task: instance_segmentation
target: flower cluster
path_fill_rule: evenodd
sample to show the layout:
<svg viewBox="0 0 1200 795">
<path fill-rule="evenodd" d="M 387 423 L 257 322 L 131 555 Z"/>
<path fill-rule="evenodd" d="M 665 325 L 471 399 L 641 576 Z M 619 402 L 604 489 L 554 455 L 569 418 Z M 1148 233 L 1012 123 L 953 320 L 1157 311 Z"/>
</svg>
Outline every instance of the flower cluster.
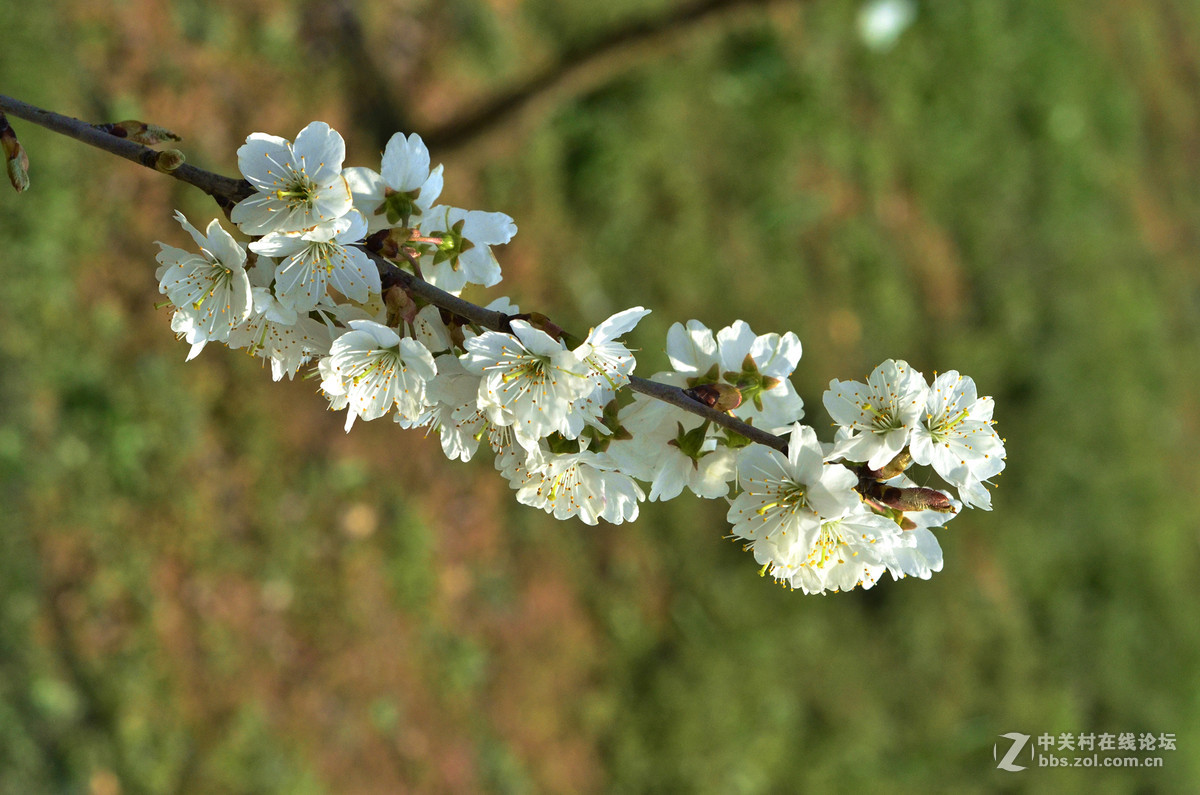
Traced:
<svg viewBox="0 0 1200 795">
<path fill-rule="evenodd" d="M 992 427 L 992 399 L 978 397 L 973 381 L 951 370 L 930 382 L 902 361 L 885 361 L 864 383 L 833 381 L 823 403 L 838 427 L 834 442 L 823 444 L 803 421 L 804 405 L 789 379 L 801 356 L 801 343 L 794 333 L 756 335 L 743 320 L 715 332 L 694 320 L 670 327 L 665 345 L 671 369 L 653 376 L 702 406 L 737 418 L 734 428 L 629 389 L 636 358 L 622 340 L 649 311 L 638 306 L 598 323 L 584 339 L 575 338 L 546 318 L 499 299 L 488 307 L 505 320 L 490 329 L 455 312 L 455 299 L 467 285 L 494 286 L 502 274 L 491 247 L 509 242 L 517 230 L 508 215 L 437 205 L 443 178 L 418 135 L 396 135 L 387 143 L 379 169 L 343 167 L 345 143 L 328 125 L 315 121 L 290 140 L 255 132 L 238 151 L 240 169 L 254 192 L 231 209 L 230 219 L 251 242 L 243 246 L 215 219 L 203 233 L 176 214 L 200 253 L 160 244 L 158 280 L 173 309 L 171 328 L 191 345 L 189 360 L 213 340 L 269 361 L 275 381 L 311 367 L 333 409 L 346 410 L 346 426 L 390 416 L 400 426 L 436 432 L 447 457 L 468 462 L 484 443 L 520 501 L 562 518 L 619 523 L 636 519 L 642 500 L 669 500 L 687 490 L 702 498 L 728 500 L 733 536 L 743 540 L 765 573 L 808 594 L 872 586 L 882 573 L 927 578 L 943 564 L 933 530 L 964 506 L 991 508 L 986 484 L 1004 468 L 1004 446 Z M 906 472 L 912 464 L 932 468 L 956 493 L 916 486 Z M 751 442 L 748 427 L 780 437 L 774 447 Z"/>
<path fill-rule="evenodd" d="M 821 445 L 812 429 L 798 423 L 793 426 L 786 456 L 762 446 L 745 451 L 739 460 L 741 493 L 732 503 L 728 516 L 736 536 L 746 539 L 765 572 L 807 593 L 872 586 L 886 569 L 894 578 L 909 576 L 927 578 L 942 567 L 941 550 L 931 529 L 945 524 L 963 505 L 990 508 L 990 498 L 983 484 L 1004 469 L 1004 445 L 992 426 L 992 399 L 978 397 L 973 380 L 952 371 L 937 376 L 931 385 L 904 361 L 888 360 L 877 367 L 864 383 L 833 380 L 822 401 L 838 427 L 833 444 Z M 912 463 L 929 466 L 958 492 L 958 500 L 943 491 L 918 486 L 904 473 Z"/>
</svg>

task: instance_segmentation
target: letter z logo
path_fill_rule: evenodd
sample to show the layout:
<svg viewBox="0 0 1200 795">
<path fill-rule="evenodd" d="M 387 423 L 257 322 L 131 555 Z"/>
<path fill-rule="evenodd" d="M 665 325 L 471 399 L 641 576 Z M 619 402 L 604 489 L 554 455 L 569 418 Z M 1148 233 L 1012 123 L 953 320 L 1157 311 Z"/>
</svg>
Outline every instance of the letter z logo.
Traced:
<svg viewBox="0 0 1200 795">
<path fill-rule="evenodd" d="M 1011 739 L 1012 743 L 1006 754 L 997 763 L 997 768 L 1007 771 L 1017 772 L 1025 769 L 1024 765 L 1015 764 L 1014 761 L 1030 739 L 1030 735 L 1014 732 L 1000 735 L 1002 738 Z M 998 756 L 998 743 L 993 746 L 993 759 Z"/>
</svg>

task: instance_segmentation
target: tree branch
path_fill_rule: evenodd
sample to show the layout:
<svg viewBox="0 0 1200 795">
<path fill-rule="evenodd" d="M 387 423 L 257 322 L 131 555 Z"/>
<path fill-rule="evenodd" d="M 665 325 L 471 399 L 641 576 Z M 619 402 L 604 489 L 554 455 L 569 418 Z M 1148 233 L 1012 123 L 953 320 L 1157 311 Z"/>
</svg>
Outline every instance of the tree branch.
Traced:
<svg viewBox="0 0 1200 795">
<path fill-rule="evenodd" d="M 158 166 L 159 150 L 104 132 L 92 125 L 77 119 L 45 110 L 0 94 L 0 109 L 14 116 L 67 136 L 154 170 L 164 173 L 200 189 L 215 199 L 223 206 L 230 206 L 252 194 L 254 189 L 244 180 L 232 179 L 184 163 L 171 171 L 162 171 Z"/>
<path fill-rule="evenodd" d="M 158 171 L 155 165 L 159 152 L 149 147 L 106 133 L 83 121 L 51 112 L 0 94 L 0 110 Z M 507 315 L 471 303 L 438 288 L 402 269 L 375 253 L 367 251 L 379 270 L 383 288 L 398 285 L 438 307 L 488 329 L 507 333 L 511 332 Z M 753 441 L 785 453 L 788 441 L 739 420 L 731 415 L 711 408 L 687 396 L 679 387 L 631 376 L 629 385 L 632 390 L 665 402 L 718 424 Z M 254 193 L 249 183 L 183 164 L 168 174 L 200 189 L 212 196 L 224 209 Z"/>
<path fill-rule="evenodd" d="M 374 252 L 366 251 L 379 268 L 383 289 L 397 284 L 432 304 L 490 330 L 511 333 L 508 316 L 471 303 L 438 288 L 399 268 Z M 634 391 L 665 402 L 714 422 L 758 443 L 767 445 L 786 454 L 787 439 L 764 431 L 741 421 L 727 413 L 716 410 L 687 396 L 679 387 L 630 375 L 629 387 Z"/>
<path fill-rule="evenodd" d="M 682 4 L 656 17 L 636 19 L 606 31 L 586 42 L 568 46 L 554 61 L 520 83 L 491 97 L 422 133 L 422 138 L 430 149 L 444 152 L 456 149 L 508 122 L 544 97 L 567 86 L 578 85 L 583 77 L 601 67 L 606 76 L 629 65 L 631 52 L 677 37 L 716 17 L 749 8 L 762 8 L 791 0 L 698 0 Z M 594 79 L 583 83 L 594 85 Z"/>
</svg>

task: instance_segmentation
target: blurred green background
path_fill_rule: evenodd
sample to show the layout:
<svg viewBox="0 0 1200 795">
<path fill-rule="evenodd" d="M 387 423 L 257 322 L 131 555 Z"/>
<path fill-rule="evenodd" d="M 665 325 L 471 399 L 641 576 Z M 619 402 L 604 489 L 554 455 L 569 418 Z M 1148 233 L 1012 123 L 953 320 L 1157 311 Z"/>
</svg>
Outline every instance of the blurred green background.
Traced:
<svg viewBox="0 0 1200 795">
<path fill-rule="evenodd" d="M 421 131 L 446 169 L 446 202 L 511 214 L 522 231 L 500 255 L 507 281 L 495 290 L 580 330 L 631 304 L 654 309 L 634 335 L 646 376 L 661 366 L 667 326 L 696 317 L 715 329 L 743 317 L 759 332 L 795 330 L 806 346 L 794 380 L 818 429 L 827 425 L 819 394 L 831 378 L 863 378 L 882 358 L 905 358 L 924 371 L 961 369 L 993 396 L 1009 459 L 990 512 L 970 511 L 941 533 L 946 569 L 930 581 L 886 582 L 867 592 L 809 598 L 760 580 L 751 557 L 727 539 L 723 504 L 689 499 L 644 506 L 637 524 L 591 528 L 519 506 L 487 462 L 447 463 L 436 441 L 386 423 L 358 424 L 348 436 L 309 380 L 278 384 L 253 360 L 215 345 L 186 365 L 154 282 L 156 240 L 185 244 L 172 209 L 203 225 L 216 208 L 196 190 L 13 118 L 32 161 L 32 190 L 0 196 L 0 793 L 748 792 L 1194 791 L 1200 779 L 1200 578 L 1197 565 L 1200 420 L 1200 4 L 1163 1 L 918 2 L 915 21 L 890 50 L 864 47 L 852 0 L 752 2 L 660 26 L 638 25 L 685 7 L 665 0 L 449 0 L 445 2 L 4 2 L 0 4 L 0 92 L 87 120 L 146 119 L 177 131 L 191 163 L 232 175 L 237 145 L 253 130 L 291 137 L 311 119 L 327 120 L 348 139 L 348 164 L 373 165 L 392 130 Z M 1161 769 L 996 770 L 992 748 L 1002 733 L 1174 733 Z M 528 103 L 505 93 L 533 81 Z M 496 102 L 475 127 L 458 122 Z"/>
</svg>

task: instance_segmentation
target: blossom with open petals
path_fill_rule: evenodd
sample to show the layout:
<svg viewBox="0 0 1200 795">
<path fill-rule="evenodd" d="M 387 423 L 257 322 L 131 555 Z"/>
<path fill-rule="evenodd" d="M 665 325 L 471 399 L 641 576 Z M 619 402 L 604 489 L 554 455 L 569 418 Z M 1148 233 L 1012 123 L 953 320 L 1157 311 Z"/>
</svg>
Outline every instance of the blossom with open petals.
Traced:
<svg viewBox="0 0 1200 795">
<path fill-rule="evenodd" d="M 309 362 L 314 356 L 328 354 L 330 346 L 330 333 L 325 325 L 280 303 L 267 287 L 253 287 L 254 309 L 248 318 L 231 331 L 226 345 L 233 349 L 242 349 L 271 363 L 273 381 L 279 381 L 284 377 L 293 378 L 300 367 Z"/>
<path fill-rule="evenodd" d="M 512 320 L 512 334 L 490 331 L 465 341 L 466 353 L 460 358 L 467 371 L 483 376 L 479 386 L 478 402 L 496 425 L 512 424 L 516 433 L 530 439 L 541 439 L 555 432 L 570 433 L 568 418 L 573 402 L 586 396 L 594 387 L 584 364 L 574 352 L 544 332 L 520 320 Z"/>
<path fill-rule="evenodd" d="M 369 420 L 379 418 L 394 408 L 401 417 L 417 420 L 425 411 L 425 384 L 436 375 L 436 366 L 432 356 L 422 344 L 410 338 L 401 338 L 391 328 L 369 320 L 352 320 L 348 322 L 352 330 L 341 335 L 332 344 L 329 357 L 322 360 L 322 390 L 334 398 L 343 397 L 345 401 L 330 401 L 347 406 L 348 412 L 345 429 L 349 431 L 357 417 Z"/>
<path fill-rule="evenodd" d="M 577 516 L 588 525 L 596 525 L 601 518 L 613 524 L 636 520 L 639 511 L 638 503 L 645 496 L 640 487 L 606 455 L 585 450 L 576 453 L 554 454 L 545 452 L 538 465 L 524 467 L 514 473 L 512 485 L 517 491 L 518 502 L 542 509 L 559 520 Z"/>
<path fill-rule="evenodd" d="M 982 484 L 1003 471 L 1005 454 L 1003 442 L 994 429 L 992 418 L 994 402 L 990 397 L 978 397 L 974 380 L 951 370 L 937 376 L 929 392 L 923 416 L 914 429 L 910 449 L 914 462 L 931 466 L 947 482 L 957 487 L 965 506 L 991 508 L 990 495 Z"/>
<path fill-rule="evenodd" d="M 505 214 L 496 212 L 470 211 L 444 206 L 429 208 L 422 218 L 420 227 L 422 236 L 438 238 L 441 242 L 421 259 L 422 272 L 426 281 L 448 292 L 457 294 L 469 283 L 492 287 L 501 281 L 501 268 L 490 246 L 508 243 L 518 231 L 512 218 Z"/>
<path fill-rule="evenodd" d="M 312 122 L 297 135 L 294 143 L 273 135 L 253 132 L 238 150 L 239 169 L 255 190 L 254 194 L 238 203 L 232 210 L 230 218 L 245 234 L 262 235 L 271 232 L 299 234 L 323 223 L 339 218 L 352 208 L 352 198 L 349 187 L 341 172 L 345 149 L 343 138 L 325 122 Z"/>
<path fill-rule="evenodd" d="M 362 303 L 367 301 L 370 295 L 380 293 L 381 283 L 377 267 L 362 250 L 349 244 L 362 239 L 366 229 L 365 218 L 355 210 L 342 217 L 309 230 L 299 235 L 270 234 L 249 245 L 252 251 L 281 259 L 275 270 L 276 294 L 280 302 L 300 312 L 308 312 L 327 300 L 327 287 L 332 287 L 349 299 Z"/>
<path fill-rule="evenodd" d="M 698 321 L 692 319 L 685 325 L 676 323 L 668 330 L 666 351 L 674 371 L 686 376 L 686 386 L 720 383 L 735 387 L 742 394 L 742 404 L 732 411 L 735 417 L 766 430 L 782 432 L 804 416 L 803 402 L 788 379 L 801 357 L 801 343 L 794 333 L 756 335 L 744 321 L 739 320 L 715 333 Z"/>
<path fill-rule="evenodd" d="M 737 451 L 721 443 L 712 424 L 700 417 L 658 400 L 635 394 L 633 402 L 621 408 L 618 417 L 629 438 L 611 441 L 606 451 L 626 472 L 650 484 L 649 501 L 665 501 L 675 498 L 686 488 L 701 498 L 714 499 L 726 496 L 737 473 Z M 680 385 L 683 379 L 678 373 L 660 373 L 652 380 Z"/>
<path fill-rule="evenodd" d="M 809 594 L 852 590 L 858 586 L 869 590 L 889 564 L 899 565 L 892 551 L 903 544 L 903 534 L 894 520 L 871 512 L 860 504 L 840 518 L 822 521 L 810 544 L 790 547 L 785 558 L 758 561 L 769 565 L 769 573 L 793 587 Z"/>
<path fill-rule="evenodd" d="M 835 446 L 834 456 L 857 462 L 866 462 L 870 468 L 878 470 L 890 462 L 909 442 L 910 436 L 925 406 L 929 388 L 922 374 L 901 360 L 887 360 L 874 369 L 866 382 L 832 380 L 823 397 L 824 406 L 836 423 L 852 432 Z"/>
<path fill-rule="evenodd" d="M 576 352 L 588 367 L 592 378 L 601 394 L 598 402 L 606 403 L 615 396 L 615 391 L 627 384 L 636 364 L 635 357 L 620 338 L 632 330 L 651 311 L 637 306 L 612 315 L 592 329 Z"/>
<path fill-rule="evenodd" d="M 418 134 L 395 133 L 389 140 L 383 154 L 380 173 L 364 167 L 347 168 L 342 172 L 349 184 L 355 205 L 367 219 L 370 232 L 401 225 L 417 226 L 422 216 L 439 196 L 443 186 L 443 167 L 439 165 L 431 169 L 429 152 Z"/>
<path fill-rule="evenodd" d="M 634 307 L 613 315 L 591 330 L 583 343 L 574 349 L 575 354 L 583 361 L 593 386 L 582 399 L 574 402 L 567 416 L 568 426 L 563 434 L 570 438 L 578 436 L 586 426 L 591 426 L 601 433 L 610 433 L 601 420 L 606 405 L 616 398 L 617 390 L 629 383 L 629 377 L 636 364 L 635 357 L 619 338 L 631 330 L 651 311 L 640 307 Z"/>
<path fill-rule="evenodd" d="M 172 325 L 193 347 L 188 358 L 195 356 L 207 341 L 226 341 L 232 329 L 248 317 L 253 307 L 250 280 L 245 267 L 246 252 L 216 220 L 212 220 L 203 234 L 188 222 L 182 213 L 176 212 L 175 217 L 200 248 L 200 254 L 190 252 L 159 242 L 160 251 L 157 257 L 160 267 L 155 273 L 160 283 L 159 288 L 177 309 Z"/>
<path fill-rule="evenodd" d="M 789 573 L 810 562 L 811 556 L 821 554 L 822 528 L 825 523 L 841 519 L 854 509 L 861 509 L 861 498 L 854 489 L 859 478 L 843 465 L 825 463 L 821 446 L 812 428 L 796 423 L 789 438 L 787 456 L 769 447 L 758 445 L 743 449 L 739 462 L 739 481 L 742 491 L 730 506 L 727 516 L 735 535 L 748 540 L 758 562 Z"/>
</svg>

